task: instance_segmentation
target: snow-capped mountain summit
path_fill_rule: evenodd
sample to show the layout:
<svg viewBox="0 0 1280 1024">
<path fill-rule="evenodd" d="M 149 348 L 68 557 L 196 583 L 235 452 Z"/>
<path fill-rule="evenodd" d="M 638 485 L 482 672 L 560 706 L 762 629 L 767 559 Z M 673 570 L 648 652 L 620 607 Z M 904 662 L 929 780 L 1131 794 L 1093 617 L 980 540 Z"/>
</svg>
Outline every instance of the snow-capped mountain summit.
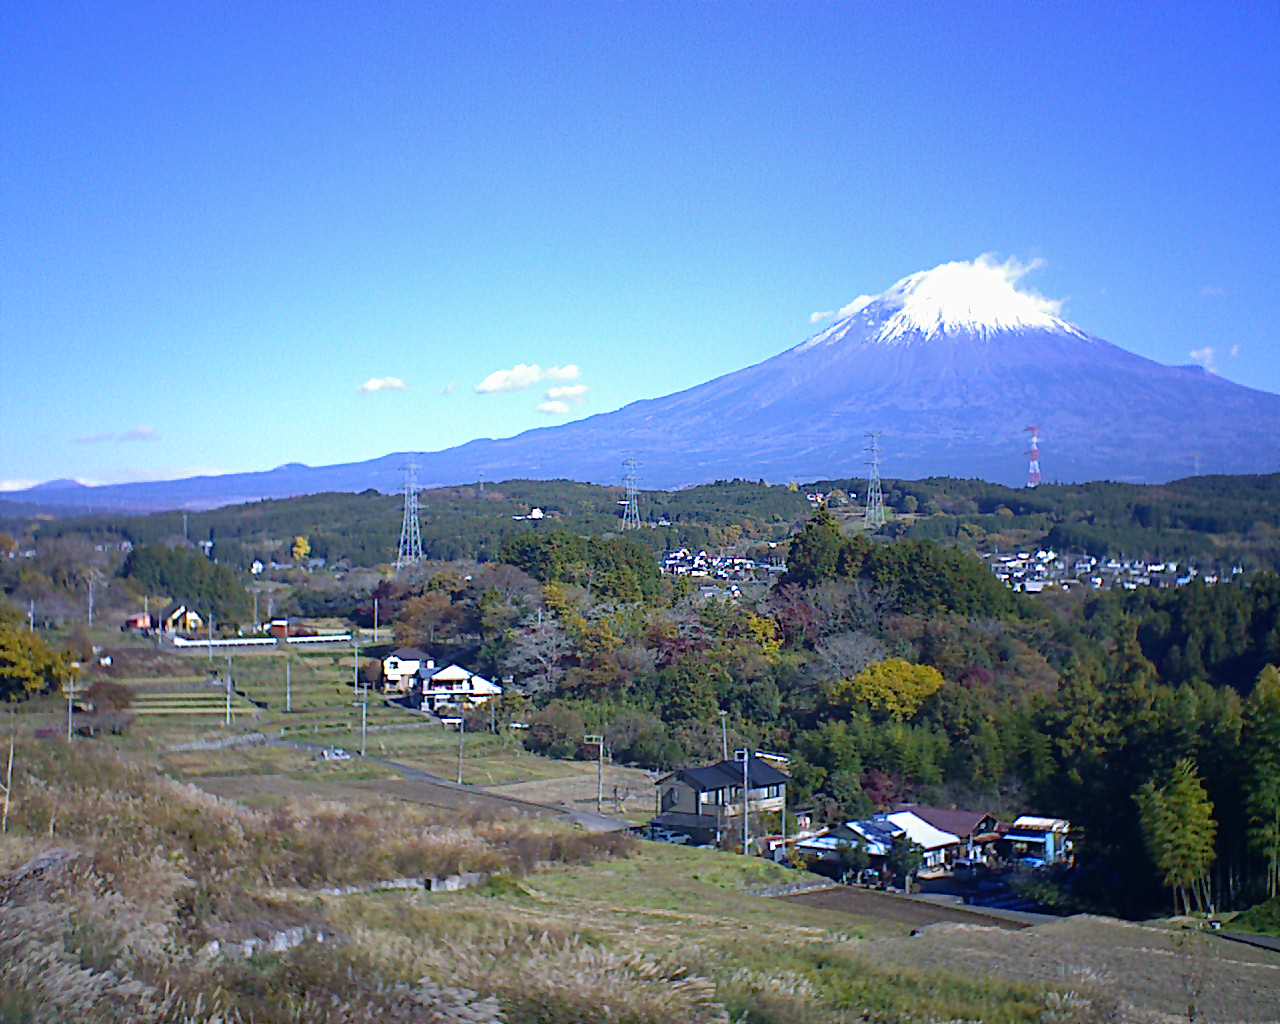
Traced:
<svg viewBox="0 0 1280 1024">
<path fill-rule="evenodd" d="M 973 261 L 954 261 L 904 277 L 880 295 L 862 295 L 838 311 L 834 324 L 798 346 L 803 350 L 848 339 L 883 344 L 928 340 L 959 333 L 987 338 L 999 331 L 1024 330 L 1058 331 L 1086 338 L 1085 333 L 1059 316 L 1062 303 L 1016 287 L 1019 280 L 1039 264 L 1023 264 L 1011 259 L 999 264 L 986 254 Z"/>
<path fill-rule="evenodd" d="M 625 456 L 639 460 L 642 487 L 670 487 L 734 477 L 800 481 L 862 475 L 865 432 L 879 431 L 886 477 L 965 476 L 1019 484 L 1027 472 L 1025 427 L 1040 427 L 1041 464 L 1046 482 L 1103 479 L 1158 482 L 1201 472 L 1248 473 L 1280 471 L 1280 396 L 1243 387 L 1197 367 L 1164 366 L 1090 335 L 1061 317 L 1061 304 L 1017 286 L 1032 265 L 981 257 L 971 262 L 951 262 L 904 278 L 878 295 L 861 297 L 841 310 L 828 328 L 771 358 L 681 392 L 570 423 L 496 440 L 481 439 L 444 451 L 416 454 L 419 482 L 426 486 L 512 478 L 564 478 L 617 484 Z M 14 498 L 85 507 L 198 507 L 329 490 L 400 489 L 404 452 L 365 462 L 324 468 L 292 464 L 264 473 L 9 495 Z"/>
</svg>

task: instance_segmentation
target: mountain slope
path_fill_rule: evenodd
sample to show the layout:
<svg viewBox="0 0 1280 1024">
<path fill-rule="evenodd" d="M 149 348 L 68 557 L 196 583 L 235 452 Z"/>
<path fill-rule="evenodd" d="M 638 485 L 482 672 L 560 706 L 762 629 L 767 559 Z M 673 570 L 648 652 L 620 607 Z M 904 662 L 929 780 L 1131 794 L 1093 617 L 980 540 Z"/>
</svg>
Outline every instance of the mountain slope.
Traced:
<svg viewBox="0 0 1280 1024">
<path fill-rule="evenodd" d="M 1058 304 L 1016 287 L 1026 268 L 983 259 L 948 264 L 904 278 L 882 294 L 855 299 L 825 330 L 775 357 L 684 391 L 571 423 L 415 456 L 424 486 L 518 477 L 617 482 L 625 455 L 637 458 L 644 487 L 673 487 L 722 478 L 808 479 L 861 474 L 865 432 L 882 432 L 883 472 L 892 477 L 973 476 L 1015 484 L 1026 478 L 1025 426 L 1040 426 L 1045 480 L 1112 479 L 1151 483 L 1202 472 L 1249 473 L 1280 469 L 1280 396 L 1243 387 L 1194 367 L 1164 366 L 1092 336 L 1060 317 Z M 358 463 L 314 468 L 293 464 L 263 473 L 41 493 L 39 500 L 105 507 L 195 507 L 329 490 L 398 489 L 406 453 Z"/>
</svg>

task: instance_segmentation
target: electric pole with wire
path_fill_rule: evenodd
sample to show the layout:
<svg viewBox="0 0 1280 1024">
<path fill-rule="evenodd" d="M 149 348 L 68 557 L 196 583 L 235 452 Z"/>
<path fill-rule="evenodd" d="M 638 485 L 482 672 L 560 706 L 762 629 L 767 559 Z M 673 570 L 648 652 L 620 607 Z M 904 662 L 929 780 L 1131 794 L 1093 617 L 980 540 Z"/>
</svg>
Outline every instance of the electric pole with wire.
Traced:
<svg viewBox="0 0 1280 1024">
<path fill-rule="evenodd" d="M 461 710 L 459 716 L 458 722 L 459 738 L 457 772 L 457 784 L 462 785 L 463 781 L 464 748 L 465 736 L 465 710 Z"/>
<path fill-rule="evenodd" d="M 12 709 L 11 714 L 11 720 L 12 726 L 7 763 L 6 780 L 2 788 L 4 797 L 3 814 L 0 818 L 0 834 L 7 833 L 7 822 L 9 814 L 12 785 L 12 777 L 16 735 L 16 709 Z"/>
<path fill-rule="evenodd" d="M 740 757 L 743 767 L 742 796 L 742 851 L 744 856 L 749 856 L 749 766 L 751 754 L 749 748 L 743 748 L 735 751 L 735 759 Z"/>
<path fill-rule="evenodd" d="M 602 813 L 603 793 L 603 773 L 605 745 L 603 734 L 585 734 L 583 743 L 587 745 L 594 745 L 598 747 L 597 770 L 597 785 L 596 810 L 598 814 Z"/>
</svg>

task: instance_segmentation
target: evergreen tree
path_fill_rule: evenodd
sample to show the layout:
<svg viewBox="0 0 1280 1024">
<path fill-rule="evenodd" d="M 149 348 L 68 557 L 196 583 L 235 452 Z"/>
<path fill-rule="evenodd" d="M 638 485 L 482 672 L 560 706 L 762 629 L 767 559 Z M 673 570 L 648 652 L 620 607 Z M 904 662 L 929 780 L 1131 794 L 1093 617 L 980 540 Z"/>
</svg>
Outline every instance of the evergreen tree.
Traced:
<svg viewBox="0 0 1280 1024">
<path fill-rule="evenodd" d="M 1141 823 L 1146 841 L 1165 885 L 1175 892 L 1175 912 L 1190 912 L 1192 908 L 1203 911 L 1211 909 L 1207 875 L 1215 857 L 1216 824 L 1213 817 L 1213 807 L 1194 763 L 1189 757 L 1179 760 L 1166 780 L 1159 786 L 1153 778 L 1144 784 L 1136 795 Z"/>
<path fill-rule="evenodd" d="M 781 582 L 809 586 L 836 577 L 845 542 L 838 523 L 832 514 L 824 507 L 818 510 L 791 543 L 787 557 L 787 572 Z"/>
<path fill-rule="evenodd" d="M 1243 739 L 1246 767 L 1246 799 L 1250 822 L 1248 832 L 1250 846 L 1266 861 L 1266 889 L 1268 897 L 1280 895 L 1280 671 L 1272 664 L 1262 670 L 1246 704 Z"/>
</svg>

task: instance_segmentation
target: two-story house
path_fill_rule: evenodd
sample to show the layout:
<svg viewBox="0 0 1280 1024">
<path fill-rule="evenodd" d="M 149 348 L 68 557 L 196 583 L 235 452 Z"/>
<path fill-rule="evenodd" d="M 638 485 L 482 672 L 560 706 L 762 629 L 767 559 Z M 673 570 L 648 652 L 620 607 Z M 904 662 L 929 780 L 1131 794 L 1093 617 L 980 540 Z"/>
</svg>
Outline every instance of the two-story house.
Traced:
<svg viewBox="0 0 1280 1024">
<path fill-rule="evenodd" d="M 413 647 L 398 647 L 382 660 L 383 691 L 389 693 L 408 694 L 421 669 L 434 670 L 435 664 L 425 652 Z"/>
<path fill-rule="evenodd" d="M 743 761 L 722 761 L 709 766 L 679 769 L 657 780 L 657 813 L 651 823 L 654 827 L 687 835 L 697 844 L 715 843 L 726 830 L 742 828 L 744 768 Z M 784 811 L 788 776 L 757 757 L 751 755 L 746 766 L 746 806 L 749 814 Z"/>
</svg>

